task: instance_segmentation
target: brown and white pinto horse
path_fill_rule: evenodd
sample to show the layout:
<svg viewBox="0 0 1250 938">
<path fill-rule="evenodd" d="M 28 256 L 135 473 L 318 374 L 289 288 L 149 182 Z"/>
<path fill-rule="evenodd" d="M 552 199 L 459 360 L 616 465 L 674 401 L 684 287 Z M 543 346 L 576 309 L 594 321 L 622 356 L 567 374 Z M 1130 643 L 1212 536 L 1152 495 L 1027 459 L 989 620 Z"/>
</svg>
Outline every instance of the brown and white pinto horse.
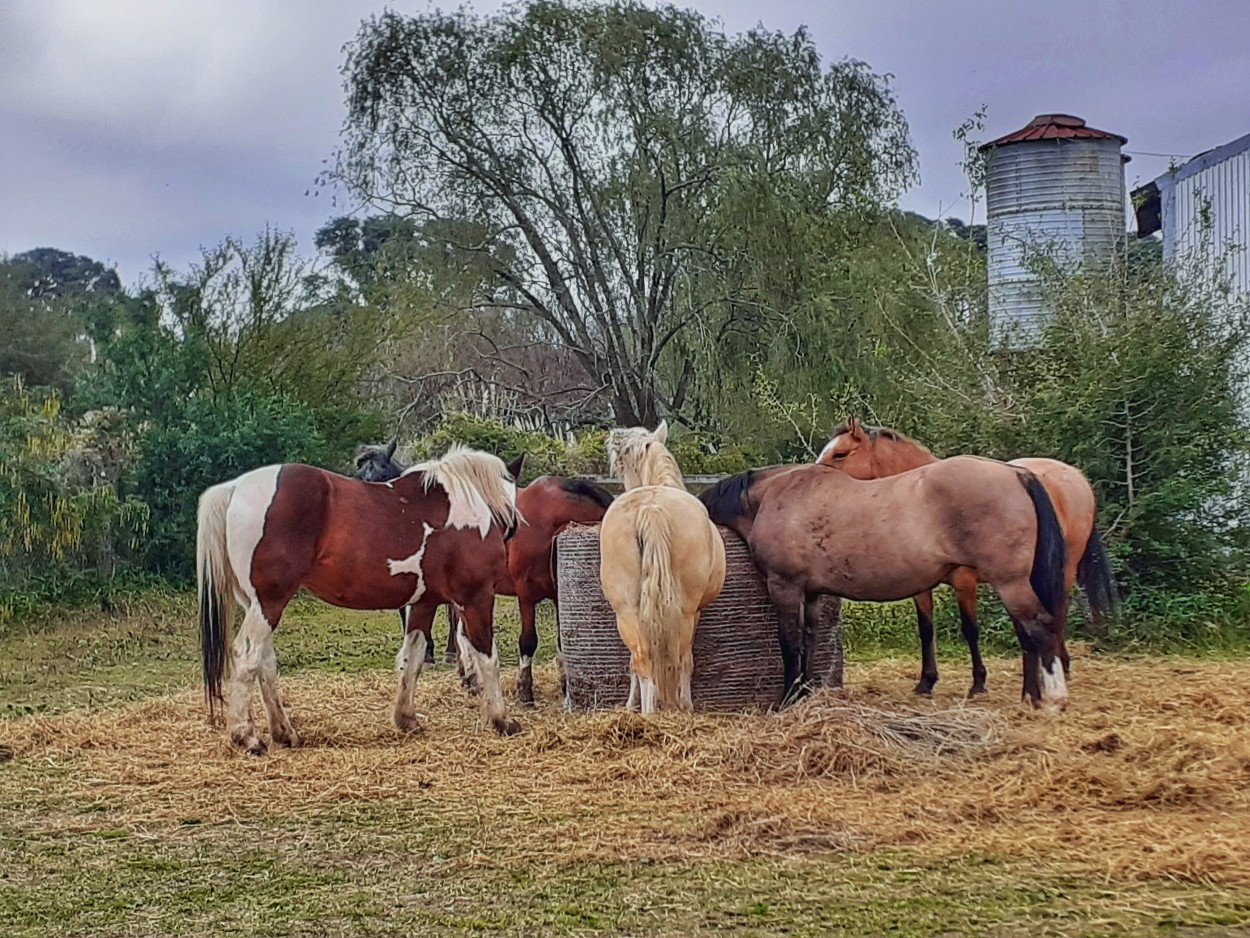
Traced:
<svg viewBox="0 0 1250 938">
<path fill-rule="evenodd" d="M 519 702 L 528 706 L 534 704 L 532 666 L 539 642 L 536 622 L 536 607 L 545 599 L 557 603 L 557 588 L 554 576 L 555 539 L 570 523 L 595 524 L 600 522 L 614 496 L 590 481 L 556 476 L 542 476 L 517 491 L 517 507 L 525 521 L 507 543 L 507 576 L 496 585 L 496 593 L 517 596 L 521 622 L 517 692 Z M 394 444 L 385 449 L 361 447 L 356 451 L 357 476 L 374 481 L 388 481 L 399 476 L 404 468 L 393 460 Z M 525 456 L 521 455 L 506 467 L 513 478 L 519 480 Z M 450 653 L 456 630 L 455 617 L 452 613 L 448 649 Z"/>
<path fill-rule="evenodd" d="M 1054 506 L 1067 546 L 1064 595 L 1054 618 L 1061 644 L 1059 653 L 1066 673 L 1070 670 L 1065 640 L 1072 587 L 1078 581 L 1087 599 L 1095 624 L 1115 612 L 1118 602 L 1107 551 L 1095 527 L 1097 508 L 1095 492 L 1081 471 L 1065 463 L 1048 458 L 1020 458 L 1007 464 L 1031 471 L 1044 486 Z M 862 480 L 888 477 L 938 462 L 938 457 L 917 441 L 887 427 L 866 427 L 853 417 L 835 431 L 816 461 Z M 973 677 L 970 695 L 984 694 L 987 673 L 979 648 L 977 579 L 970 569 L 956 570 L 949 581 L 956 593 L 963 635 L 971 652 Z M 922 673 L 914 692 L 928 696 L 938 679 L 931 590 L 914 596 L 922 654 Z"/>
<path fill-rule="evenodd" d="M 967 567 L 996 589 L 1013 620 L 1023 653 L 1023 697 L 1039 708 L 1063 709 L 1068 695 L 1053 619 L 1062 597 L 1066 550 L 1057 519 L 1045 489 L 1030 472 L 997 461 L 957 456 L 898 476 L 862 482 L 822 465 L 783 466 L 751 471 L 727 478 L 700 495 L 714 522 L 731 528 L 745 539 L 779 614 L 779 637 L 785 669 L 787 695 L 804 692 L 810 679 L 807 623 L 814 621 L 813 600 L 827 594 L 853 600 L 892 601 L 908 598 L 950 579 L 955 571 Z"/>
<path fill-rule="evenodd" d="M 397 662 L 400 674 L 393 719 L 402 731 L 420 730 L 413 706 L 414 685 L 421 669 L 436 607 L 453 602 L 461 612 L 468 656 L 482 686 L 484 717 L 501 735 L 519 732 L 519 725 L 507 715 L 500 690 L 498 657 L 493 634 L 494 585 L 506 572 L 505 538 L 522 522 L 515 505 L 516 488 L 497 456 L 455 447 L 440 459 L 418 465 L 387 485 L 370 484 L 301 464 L 273 465 L 255 470 L 205 491 L 199 501 L 197 555 L 203 673 L 211 716 L 223 702 L 231 741 L 253 754 L 265 752 L 250 715 L 253 683 L 259 683 L 274 743 L 293 747 L 301 743 L 279 696 L 273 634 L 289 601 L 302 586 L 329 604 L 358 609 L 413 607 Z M 231 642 L 231 600 L 245 608 L 244 622 Z"/>
</svg>

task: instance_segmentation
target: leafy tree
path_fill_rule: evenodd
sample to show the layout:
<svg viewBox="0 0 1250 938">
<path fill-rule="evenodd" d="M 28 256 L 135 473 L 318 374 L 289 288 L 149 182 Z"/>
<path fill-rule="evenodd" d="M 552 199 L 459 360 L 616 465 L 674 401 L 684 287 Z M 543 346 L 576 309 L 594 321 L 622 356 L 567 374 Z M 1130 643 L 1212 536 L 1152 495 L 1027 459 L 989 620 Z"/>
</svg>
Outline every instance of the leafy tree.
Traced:
<svg viewBox="0 0 1250 938">
<path fill-rule="evenodd" d="M 824 67 L 806 31 L 787 36 L 759 29 L 728 37 L 696 13 L 620 0 L 592 6 L 542 0 L 483 19 L 465 11 L 404 17 L 390 12 L 366 22 L 349 50 L 345 73 L 350 98 L 345 143 L 333 175 L 366 203 L 447 226 L 424 229 L 451 254 L 472 257 L 491 274 L 475 305 L 534 318 L 549 340 L 569 348 L 583 374 L 572 386 L 605 397 L 618 424 L 653 423 L 661 411 L 685 414 L 696 369 L 696 345 L 711 338 L 705 322 L 759 307 L 757 244 L 834 211 L 857 212 L 888 203 L 913 176 L 914 159 L 904 122 L 884 79 L 857 61 Z"/>
</svg>

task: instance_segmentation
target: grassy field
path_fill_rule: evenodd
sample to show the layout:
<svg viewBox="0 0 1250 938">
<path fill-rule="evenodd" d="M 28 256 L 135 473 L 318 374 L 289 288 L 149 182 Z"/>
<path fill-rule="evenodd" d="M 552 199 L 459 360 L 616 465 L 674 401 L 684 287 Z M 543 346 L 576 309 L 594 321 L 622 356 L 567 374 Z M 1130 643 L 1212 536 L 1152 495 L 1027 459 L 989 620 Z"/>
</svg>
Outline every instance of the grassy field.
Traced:
<svg viewBox="0 0 1250 938">
<path fill-rule="evenodd" d="M 1019 712 L 1015 661 L 992 659 L 990 698 L 965 707 L 966 655 L 943 656 L 944 679 L 932 703 L 910 698 L 916 663 L 911 657 L 852 661 L 846 695 L 834 703 L 777 717 L 570 715 L 561 708 L 551 658 L 552 622 L 544 621 L 537 710 L 517 713 L 527 732 L 507 741 L 482 732 L 477 710 L 446 665 L 423 675 L 417 693 L 427 732 L 403 738 L 388 725 L 399 624 L 393 615 L 357 615 L 306 602 L 294 606 L 277 639 L 284 694 L 308 746 L 256 760 L 236 755 L 202 716 L 191 602 L 169 598 L 140 602 L 113 617 L 80 613 L 4 626 L 0 644 L 0 910 L 5 935 L 324 934 L 876 934 L 921 935 L 1250 934 L 1250 664 L 1175 658 L 1161 660 L 1076 658 L 1071 711 L 1056 720 Z M 976 722 L 984 736 L 958 746 L 892 750 L 857 723 L 833 720 L 842 707 Z M 515 614 L 504 608 L 503 658 L 515 662 Z"/>
</svg>

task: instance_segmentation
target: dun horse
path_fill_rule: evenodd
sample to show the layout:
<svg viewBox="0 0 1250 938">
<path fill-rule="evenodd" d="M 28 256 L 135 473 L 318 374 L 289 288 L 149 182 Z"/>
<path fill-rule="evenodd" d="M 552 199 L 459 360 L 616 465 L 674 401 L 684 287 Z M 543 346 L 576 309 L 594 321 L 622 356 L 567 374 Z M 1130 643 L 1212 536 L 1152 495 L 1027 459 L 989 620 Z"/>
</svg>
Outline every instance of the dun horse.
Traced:
<svg viewBox="0 0 1250 938">
<path fill-rule="evenodd" d="M 890 601 L 908 598 L 949 580 L 958 569 L 969 568 L 998 592 L 1014 623 L 1023 652 L 1023 696 L 1037 707 L 1062 710 L 1068 696 L 1053 619 L 1061 604 L 1066 553 L 1061 530 L 1047 492 L 1030 472 L 1001 463 L 972 457 L 955 457 L 905 474 L 863 482 L 823 466 L 784 466 L 746 472 L 721 481 L 700 496 L 714 522 L 732 528 L 746 540 L 777 610 L 787 696 L 803 693 L 810 679 L 810 625 L 817 620 L 813 601 L 826 594 L 853 600 Z"/>
<path fill-rule="evenodd" d="M 1045 488 L 1055 508 L 1067 547 L 1064 594 L 1054 619 L 1060 639 L 1060 655 L 1066 675 L 1069 663 L 1065 639 L 1072 586 L 1079 582 L 1096 623 L 1115 612 L 1118 601 L 1107 552 L 1095 527 L 1097 510 L 1096 497 L 1086 477 L 1074 467 L 1060 461 L 1042 458 L 1021 458 L 1008 463 L 1031 471 Z M 937 462 L 938 458 L 919 442 L 888 428 L 866 426 L 853 417 L 836 430 L 816 461 L 862 480 L 883 478 Z M 963 635 L 971 652 L 973 680 L 969 695 L 984 693 L 987 673 L 980 651 L 977 612 L 977 577 L 968 569 L 956 570 L 949 581 L 956 592 Z M 938 680 L 931 590 L 914 596 L 922 654 L 922 674 L 914 692 L 928 696 Z"/>
<path fill-rule="evenodd" d="M 522 704 L 533 705 L 532 663 L 538 647 L 536 608 L 544 599 L 558 602 L 553 563 L 556 537 L 569 523 L 592 524 L 600 522 L 612 500 L 612 494 L 589 481 L 544 475 L 517 491 L 516 506 L 526 521 L 507 543 L 507 575 L 496 587 L 497 594 L 517 596 L 521 622 L 519 645 L 518 699 Z M 394 447 L 393 443 L 386 449 L 361 447 L 357 451 L 357 475 L 371 481 L 385 482 L 397 477 L 403 470 L 393 459 Z M 523 454 L 507 466 L 514 479 L 519 480 L 524 458 Z M 452 624 L 448 647 L 450 653 L 455 633 L 455 616 L 448 611 Z"/>
<path fill-rule="evenodd" d="M 686 491 L 678 465 L 666 448 L 667 425 L 664 421 L 653 433 L 641 428 L 613 430 L 609 443 L 611 469 L 622 478 L 626 491 L 615 499 L 603 518 L 600 537 L 601 557 L 600 577 L 604 593 L 616 613 L 618 630 L 631 655 L 631 687 L 627 706 L 649 714 L 658 707 L 692 710 L 693 642 L 700 612 L 717 598 L 724 584 L 726 565 L 724 544 L 701 502 Z"/>
<path fill-rule="evenodd" d="M 301 743 L 279 696 L 273 634 L 287 605 L 302 586 L 331 605 L 361 609 L 413 607 L 397 662 L 400 673 L 393 721 L 404 732 L 421 729 L 413 709 L 413 688 L 421 669 L 436 606 L 452 602 L 462 611 L 467 655 L 482 685 L 484 717 L 501 735 L 519 732 L 519 725 L 507 715 L 500 690 L 498 657 L 493 634 L 494 585 L 506 572 L 505 540 L 521 521 L 515 505 L 515 487 L 498 457 L 455 447 L 443 458 L 416 466 L 388 485 L 372 485 L 309 466 L 295 464 L 267 466 L 206 490 L 199 502 L 197 556 L 203 673 L 211 716 L 223 702 L 231 741 L 254 755 L 266 750 L 251 720 L 253 682 L 259 683 L 274 743 L 293 747 Z M 245 608 L 244 622 L 231 643 L 231 600 Z"/>
</svg>

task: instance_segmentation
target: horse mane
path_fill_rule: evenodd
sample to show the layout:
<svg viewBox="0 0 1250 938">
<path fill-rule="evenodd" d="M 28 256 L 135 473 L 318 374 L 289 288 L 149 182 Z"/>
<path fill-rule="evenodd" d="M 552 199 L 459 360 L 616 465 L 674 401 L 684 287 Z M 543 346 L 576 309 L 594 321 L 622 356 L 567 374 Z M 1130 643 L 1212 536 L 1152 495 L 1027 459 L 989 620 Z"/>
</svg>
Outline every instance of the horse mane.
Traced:
<svg viewBox="0 0 1250 938">
<path fill-rule="evenodd" d="M 708 510 L 709 516 L 714 523 L 725 524 L 747 513 L 747 497 L 754 482 L 758 470 L 748 470 L 721 480 L 699 494 L 698 498 Z"/>
<path fill-rule="evenodd" d="M 571 495 L 589 500 L 606 509 L 613 503 L 613 495 L 600 486 L 588 480 L 572 478 L 561 478 L 560 483 L 562 490 Z"/>
<path fill-rule="evenodd" d="M 669 450 L 655 439 L 650 431 L 638 427 L 612 429 L 607 447 L 611 471 L 622 478 L 627 489 L 640 485 L 662 485 L 685 489 L 685 485 L 680 468 Z M 627 476 L 639 477 L 649 464 L 652 470 L 648 482 L 637 481 L 632 487 L 626 480 Z"/>
<path fill-rule="evenodd" d="M 516 487 L 505 481 L 507 469 L 499 457 L 457 444 L 451 447 L 443 457 L 414 465 L 403 472 L 404 477 L 417 471 L 423 473 L 423 486 L 427 492 L 436 483 L 441 486 L 448 496 L 450 508 L 447 523 L 450 527 L 477 528 L 484 539 L 493 521 L 510 531 L 524 520 L 515 505 Z"/>
</svg>

